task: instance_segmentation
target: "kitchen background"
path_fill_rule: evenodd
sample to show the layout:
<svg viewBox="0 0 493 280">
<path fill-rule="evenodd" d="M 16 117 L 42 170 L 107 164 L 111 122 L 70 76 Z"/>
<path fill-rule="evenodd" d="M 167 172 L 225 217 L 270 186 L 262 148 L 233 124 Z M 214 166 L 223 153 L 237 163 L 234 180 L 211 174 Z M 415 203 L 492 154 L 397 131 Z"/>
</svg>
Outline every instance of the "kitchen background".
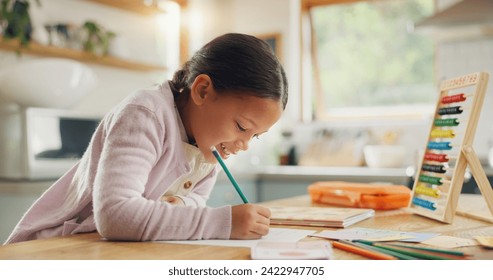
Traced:
<svg viewBox="0 0 493 280">
<path fill-rule="evenodd" d="M 122 60 L 150 66 L 144 70 L 116 67 L 94 63 L 84 63 L 95 75 L 95 85 L 88 93 L 68 108 L 70 112 L 91 116 L 102 116 L 123 98 L 136 89 L 151 86 L 169 79 L 180 64 L 180 29 L 186 28 L 188 35 L 188 46 L 185 52 L 189 55 L 211 39 L 226 32 L 242 32 L 260 36 L 275 34 L 278 41 L 278 54 L 284 65 L 290 84 L 290 99 L 285 114 L 268 135 L 251 145 L 252 149 L 227 162 L 251 201 L 261 201 L 306 193 L 306 186 L 316 180 L 343 180 L 363 182 L 384 182 L 408 185 L 416 163 L 427 139 L 431 116 L 406 120 L 389 118 L 378 120 L 337 120 L 326 122 L 310 122 L 300 110 L 303 99 L 302 62 L 300 21 L 302 0 L 186 0 L 186 8 L 181 11 L 177 2 L 159 1 L 167 13 L 163 15 L 135 13 L 92 1 L 76 0 L 41 0 L 41 8 L 31 1 L 31 12 L 33 24 L 33 39 L 42 44 L 48 44 L 50 39 L 44 26 L 65 23 L 78 27 L 89 20 L 97 23 L 116 34 L 108 50 L 109 54 Z M 436 41 L 435 69 L 437 81 L 473 72 L 484 71 L 493 74 L 493 38 L 486 31 L 493 21 L 469 24 L 467 28 L 454 24 L 424 31 Z M 2 178 L 0 184 L 0 240 L 4 240 L 27 208 L 56 178 L 34 179 Z M 493 174 L 488 167 L 488 156 L 493 135 L 492 85 L 487 92 L 475 140 L 475 149 L 487 169 L 488 175 Z M 406 147 L 401 159 L 389 167 L 367 167 L 363 150 L 365 144 L 370 143 L 370 139 L 379 144 L 385 143 L 385 139 L 395 139 L 392 144 Z M 20 55 L 2 46 L 0 50 L 0 77 L 23 62 L 41 59 L 39 55 L 24 54 Z M 241 202 L 226 179 L 221 176 L 209 202 L 210 207 Z M 5 118 L 6 111 L 18 110 L 19 106 L 0 94 L 0 117 Z M 304 166 L 280 166 L 280 153 L 288 155 L 291 150 L 291 156 L 283 159 L 284 163 L 295 158 L 302 161 Z M 455 0 L 437 0 L 436 11 L 443 11 L 459 2 Z M 333 143 L 324 142 L 324 135 L 345 143 L 341 149 L 330 148 Z M 36 76 L 24 76 L 23 80 L 26 85 L 38 82 Z M 51 42 L 62 46 L 70 43 L 52 35 Z M 467 191 L 476 192 L 475 187 L 470 187 Z M 55 97 L 41 97 L 46 101 Z M 7 165 L 11 163 L 2 161 L 0 165 Z M 6 143 L 0 143 L 0 147 L 5 147 Z"/>
</svg>

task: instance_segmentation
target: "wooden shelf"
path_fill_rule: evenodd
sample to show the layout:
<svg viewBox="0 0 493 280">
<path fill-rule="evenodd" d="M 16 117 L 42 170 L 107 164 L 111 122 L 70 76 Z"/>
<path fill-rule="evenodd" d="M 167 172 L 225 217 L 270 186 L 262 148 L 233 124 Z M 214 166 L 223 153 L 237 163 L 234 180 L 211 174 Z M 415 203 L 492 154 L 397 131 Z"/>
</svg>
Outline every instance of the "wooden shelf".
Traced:
<svg viewBox="0 0 493 280">
<path fill-rule="evenodd" d="M 31 41 L 28 46 L 20 48 L 19 46 L 19 42 L 14 40 L 0 40 L 0 50 L 13 51 L 19 51 L 26 54 L 50 57 L 56 57 L 72 59 L 87 63 L 119 68 L 136 71 L 166 71 L 165 66 L 152 65 L 128 61 L 109 56 L 98 56 L 87 52 L 76 50 L 43 45 Z"/>
<path fill-rule="evenodd" d="M 145 5 L 143 0 L 121 0 L 117 1 L 111 0 L 85 0 L 87 1 L 96 3 L 121 9 L 140 14 L 147 15 L 153 15 L 166 12 L 158 8 L 156 2 L 150 6 Z M 187 4 L 187 0 L 172 0 L 177 3 L 182 7 Z"/>
</svg>

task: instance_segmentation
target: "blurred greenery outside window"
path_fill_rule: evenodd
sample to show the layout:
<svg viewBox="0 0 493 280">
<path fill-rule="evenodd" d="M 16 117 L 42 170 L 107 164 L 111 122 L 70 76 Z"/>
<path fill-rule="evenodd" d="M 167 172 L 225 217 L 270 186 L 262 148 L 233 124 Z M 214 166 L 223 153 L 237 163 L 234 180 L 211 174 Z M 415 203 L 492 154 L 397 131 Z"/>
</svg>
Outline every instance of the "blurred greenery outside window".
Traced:
<svg viewBox="0 0 493 280">
<path fill-rule="evenodd" d="M 391 116 L 420 117 L 433 112 L 438 94 L 434 74 L 434 45 L 432 39 L 413 31 L 413 24 L 434 13 L 434 0 L 380 0 L 378 1 L 364 1 L 316 6 L 310 8 L 310 17 L 312 28 L 312 76 L 313 104 L 315 119 L 320 120 L 341 117 L 374 117 Z"/>
</svg>

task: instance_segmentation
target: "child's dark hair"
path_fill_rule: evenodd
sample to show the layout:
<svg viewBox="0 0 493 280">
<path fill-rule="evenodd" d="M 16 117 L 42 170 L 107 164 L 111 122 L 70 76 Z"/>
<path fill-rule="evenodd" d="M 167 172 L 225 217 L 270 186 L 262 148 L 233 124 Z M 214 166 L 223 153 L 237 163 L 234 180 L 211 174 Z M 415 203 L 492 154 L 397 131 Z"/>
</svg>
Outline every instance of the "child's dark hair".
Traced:
<svg viewBox="0 0 493 280">
<path fill-rule="evenodd" d="M 177 71 L 170 82 L 170 85 L 175 95 L 175 99 L 189 96 L 190 87 L 195 79 L 199 74 L 207 74 L 211 79 L 214 87 L 218 92 L 227 91 L 247 91 L 257 97 L 268 98 L 280 101 L 284 110 L 288 99 L 288 85 L 286 76 L 282 66 L 270 47 L 266 42 L 253 36 L 235 33 L 229 33 L 216 38 L 208 43 L 193 55 L 191 59 L 184 64 L 183 68 Z"/>
</svg>

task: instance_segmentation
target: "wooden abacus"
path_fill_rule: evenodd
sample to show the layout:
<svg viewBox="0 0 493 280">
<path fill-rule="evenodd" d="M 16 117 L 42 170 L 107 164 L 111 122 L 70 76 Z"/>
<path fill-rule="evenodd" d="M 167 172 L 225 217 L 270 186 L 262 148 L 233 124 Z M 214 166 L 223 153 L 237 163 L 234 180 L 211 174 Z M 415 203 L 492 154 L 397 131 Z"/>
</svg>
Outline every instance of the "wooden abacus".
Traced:
<svg viewBox="0 0 493 280">
<path fill-rule="evenodd" d="M 493 215 L 493 191 L 473 146 L 473 142 L 488 82 L 489 75 L 483 72 L 479 72 L 447 80 L 442 82 L 440 89 L 440 96 L 438 100 L 433 122 L 431 126 L 426 148 L 417 173 L 409 206 L 415 213 L 450 224 L 455 216 L 467 166 L 469 168 L 485 200 L 492 215 Z M 459 129 L 457 132 L 451 128 Z M 472 91 L 465 94 L 464 91 Z"/>
</svg>

